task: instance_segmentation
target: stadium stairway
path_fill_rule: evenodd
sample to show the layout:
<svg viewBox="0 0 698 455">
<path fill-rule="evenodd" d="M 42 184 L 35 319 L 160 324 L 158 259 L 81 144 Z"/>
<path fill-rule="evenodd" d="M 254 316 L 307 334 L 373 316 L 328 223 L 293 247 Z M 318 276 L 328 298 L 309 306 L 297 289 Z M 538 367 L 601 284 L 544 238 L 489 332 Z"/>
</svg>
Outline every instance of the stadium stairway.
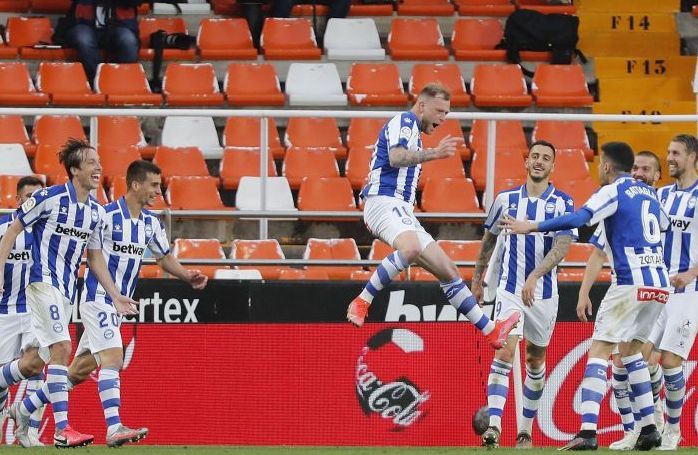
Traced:
<svg viewBox="0 0 698 455">
<path fill-rule="evenodd" d="M 681 38 L 678 31 L 675 17 L 680 8 L 679 0 L 654 1 L 638 0 L 621 0 L 610 2 L 599 0 L 581 0 L 578 10 L 580 21 L 580 49 L 594 57 L 596 75 L 598 83 L 598 101 L 593 104 L 593 113 L 624 114 L 675 114 L 696 112 L 696 100 L 692 85 L 695 68 L 695 56 L 681 56 Z M 593 127 L 597 133 L 599 145 L 612 140 L 629 142 L 635 151 L 650 150 L 659 155 L 666 170 L 665 153 L 670 138 L 682 131 L 695 134 L 695 123 L 664 124 L 660 123 L 642 124 L 610 123 L 594 122 Z M 671 180 L 665 171 L 659 184 L 666 184 Z"/>
</svg>

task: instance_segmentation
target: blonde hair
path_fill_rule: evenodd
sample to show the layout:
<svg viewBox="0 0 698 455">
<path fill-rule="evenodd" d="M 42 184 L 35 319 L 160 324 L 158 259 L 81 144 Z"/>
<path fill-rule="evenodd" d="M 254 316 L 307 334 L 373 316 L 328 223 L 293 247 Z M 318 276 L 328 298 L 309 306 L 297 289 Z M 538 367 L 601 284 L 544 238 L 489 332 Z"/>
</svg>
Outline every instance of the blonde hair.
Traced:
<svg viewBox="0 0 698 455">
<path fill-rule="evenodd" d="M 449 102 L 451 95 L 450 90 L 442 84 L 438 82 L 433 82 L 435 83 L 430 83 L 424 86 L 420 92 L 419 97 L 427 97 L 431 98 L 440 97 Z"/>
</svg>

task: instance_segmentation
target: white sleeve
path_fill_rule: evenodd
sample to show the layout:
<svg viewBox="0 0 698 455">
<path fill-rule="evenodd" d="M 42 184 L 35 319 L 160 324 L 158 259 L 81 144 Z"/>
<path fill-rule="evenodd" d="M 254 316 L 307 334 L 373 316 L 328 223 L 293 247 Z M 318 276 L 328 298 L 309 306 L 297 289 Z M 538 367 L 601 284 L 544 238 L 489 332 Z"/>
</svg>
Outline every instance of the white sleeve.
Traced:
<svg viewBox="0 0 698 455">
<path fill-rule="evenodd" d="M 105 231 L 108 227 L 108 223 L 106 214 L 104 210 L 100 205 L 98 211 L 100 218 L 95 228 L 89 238 L 87 244 L 87 249 L 93 250 L 97 249 L 100 250 L 103 248 L 104 234 Z"/>
<path fill-rule="evenodd" d="M 18 208 L 16 214 L 25 228 L 33 224 L 40 219 L 50 216 L 52 203 L 47 189 L 43 189 L 38 191 L 37 191 Z"/>
<path fill-rule="evenodd" d="M 504 212 L 505 206 L 502 195 L 498 195 L 495 199 L 488 213 L 488 215 L 484 223 L 484 227 L 488 230 L 493 234 L 497 235 L 502 231 L 499 227 L 499 222 Z"/>
<path fill-rule="evenodd" d="M 161 224 L 158 220 L 154 220 L 154 226 L 153 224 L 154 234 L 152 240 L 148 243 L 148 248 L 154 258 L 159 259 L 166 256 L 170 253 L 169 242 L 165 231 Z"/>
<path fill-rule="evenodd" d="M 583 208 L 587 210 L 591 213 L 592 217 L 586 224 L 589 226 L 596 224 L 600 221 L 614 214 L 618 208 L 618 194 L 617 185 L 612 184 L 610 185 L 605 185 L 595 192 L 584 205 Z"/>
</svg>

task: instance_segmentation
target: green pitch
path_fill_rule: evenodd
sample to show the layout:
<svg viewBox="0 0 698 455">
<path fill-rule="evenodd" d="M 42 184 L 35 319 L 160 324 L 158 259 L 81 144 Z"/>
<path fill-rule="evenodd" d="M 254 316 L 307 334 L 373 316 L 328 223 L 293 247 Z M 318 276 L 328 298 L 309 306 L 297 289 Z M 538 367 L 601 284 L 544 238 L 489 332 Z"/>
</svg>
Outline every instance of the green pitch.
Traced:
<svg viewBox="0 0 698 455">
<path fill-rule="evenodd" d="M 555 448 L 537 449 L 522 451 L 509 448 L 489 450 L 483 448 L 441 447 L 308 447 L 285 447 L 281 446 L 265 447 L 201 446 L 129 446 L 118 449 L 110 449 L 104 446 L 92 446 L 76 449 L 72 453 L 88 455 L 121 455 L 141 454 L 146 451 L 147 455 L 306 455 L 452 455 L 460 455 L 474 453 L 496 455 L 535 455 L 559 453 Z M 3 446 L 0 449 L 1 454 L 44 454 L 48 451 L 63 452 L 58 449 L 50 448 L 23 449 L 16 446 L 11 447 Z M 679 450 L 686 453 L 695 453 L 696 448 L 683 448 Z M 618 453 L 601 448 L 597 453 Z"/>
</svg>

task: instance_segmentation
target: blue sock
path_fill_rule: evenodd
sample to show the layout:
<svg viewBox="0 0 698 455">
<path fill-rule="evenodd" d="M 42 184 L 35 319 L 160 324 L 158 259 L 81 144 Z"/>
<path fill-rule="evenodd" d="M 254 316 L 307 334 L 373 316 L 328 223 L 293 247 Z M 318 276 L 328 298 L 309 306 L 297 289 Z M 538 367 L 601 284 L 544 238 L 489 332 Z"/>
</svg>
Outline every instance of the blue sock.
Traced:
<svg viewBox="0 0 698 455">
<path fill-rule="evenodd" d="M 457 310 L 461 314 L 465 315 L 467 319 L 486 335 L 490 333 L 494 328 L 494 322 L 486 315 L 485 315 L 472 294 L 461 278 L 459 278 L 449 283 L 441 283 L 441 287 L 446 297 L 449 301 Z"/>
<path fill-rule="evenodd" d="M 607 370 L 608 364 L 607 360 L 599 358 L 589 358 L 586 365 L 584 377 L 582 383 L 582 402 L 581 406 L 582 416 L 582 421 L 581 430 L 587 430 L 596 431 L 600 406 L 606 391 L 607 375 Z"/>
<path fill-rule="evenodd" d="M 360 297 L 367 302 L 371 303 L 376 294 L 386 286 L 400 273 L 406 269 L 409 265 L 400 252 L 396 250 L 392 253 L 384 258 L 371 277 L 362 291 Z"/>
<path fill-rule="evenodd" d="M 512 368 L 512 364 L 497 359 L 493 359 L 488 380 L 487 396 L 489 411 L 489 425 L 496 427 L 501 430 L 501 420 L 509 389 L 509 374 Z"/>
</svg>

